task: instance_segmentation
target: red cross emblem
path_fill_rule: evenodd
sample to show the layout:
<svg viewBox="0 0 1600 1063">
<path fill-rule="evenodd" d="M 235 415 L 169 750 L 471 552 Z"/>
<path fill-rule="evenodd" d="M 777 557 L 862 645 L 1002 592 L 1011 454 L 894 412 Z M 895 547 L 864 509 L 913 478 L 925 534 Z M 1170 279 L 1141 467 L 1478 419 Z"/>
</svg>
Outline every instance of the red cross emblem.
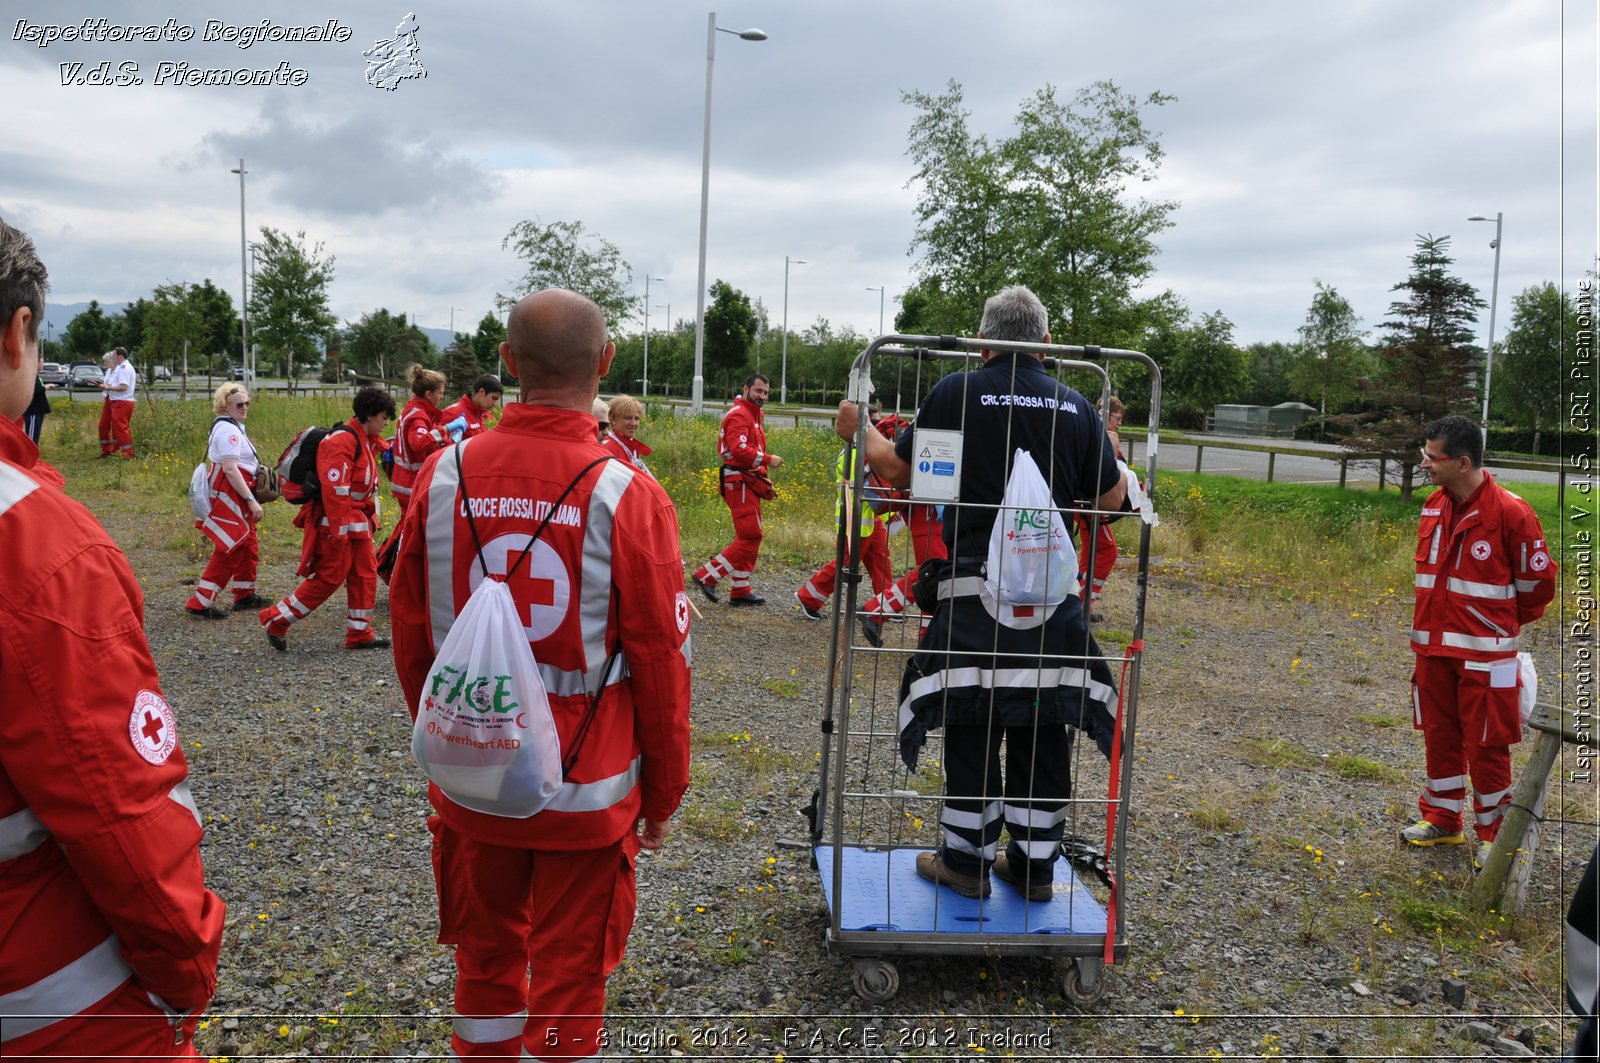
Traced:
<svg viewBox="0 0 1600 1063">
<path fill-rule="evenodd" d="M 530 640 L 536 642 L 552 635 L 565 620 L 576 593 L 565 564 L 555 550 L 541 539 L 533 545 L 526 559 L 516 563 L 527 546 L 527 534 L 508 534 L 485 543 L 484 550 L 491 573 L 502 573 L 515 563 L 515 570 L 505 579 Z"/>
<path fill-rule="evenodd" d="M 128 730 L 131 743 L 140 756 L 149 763 L 157 765 L 165 763 L 177 748 L 176 721 L 172 708 L 159 693 L 145 689 L 137 695 L 131 710 Z"/>
</svg>

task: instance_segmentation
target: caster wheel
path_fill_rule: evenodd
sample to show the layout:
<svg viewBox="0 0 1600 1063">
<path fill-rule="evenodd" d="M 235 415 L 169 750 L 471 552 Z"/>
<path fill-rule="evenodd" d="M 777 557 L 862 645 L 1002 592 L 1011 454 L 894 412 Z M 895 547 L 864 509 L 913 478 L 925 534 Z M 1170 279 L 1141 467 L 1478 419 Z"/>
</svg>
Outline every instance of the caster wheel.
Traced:
<svg viewBox="0 0 1600 1063">
<path fill-rule="evenodd" d="M 862 999 L 870 1003 L 883 1003 L 895 996 L 899 987 L 898 971 L 894 964 L 883 960 L 855 961 L 852 979 L 855 992 Z"/>
<path fill-rule="evenodd" d="M 1097 1002 L 1104 997 L 1107 983 L 1103 961 L 1094 959 L 1079 959 L 1068 966 L 1063 976 L 1063 994 L 1076 1005 L 1089 1005 Z"/>
</svg>

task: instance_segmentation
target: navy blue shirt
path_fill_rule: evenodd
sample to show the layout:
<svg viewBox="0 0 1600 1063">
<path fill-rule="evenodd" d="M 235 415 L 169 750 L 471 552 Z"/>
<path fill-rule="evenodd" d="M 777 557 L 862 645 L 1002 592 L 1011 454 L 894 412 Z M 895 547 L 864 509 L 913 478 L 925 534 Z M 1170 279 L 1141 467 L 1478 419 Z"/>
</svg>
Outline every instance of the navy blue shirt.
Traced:
<svg viewBox="0 0 1600 1063">
<path fill-rule="evenodd" d="M 1098 413 L 1087 399 L 1051 376 L 1038 358 L 1029 353 L 997 353 L 978 370 L 947 375 L 932 387 L 917 414 L 916 426 L 931 429 L 964 430 L 959 502 L 998 506 L 1002 500 L 1016 448 L 1029 450 L 1048 484 L 1058 507 L 1068 508 L 1092 501 L 1115 485 L 1119 477 L 1115 454 Z M 945 509 L 943 537 L 952 557 L 986 557 L 996 510 L 959 505 Z M 914 429 L 902 431 L 895 444 L 898 457 L 911 464 Z"/>
</svg>

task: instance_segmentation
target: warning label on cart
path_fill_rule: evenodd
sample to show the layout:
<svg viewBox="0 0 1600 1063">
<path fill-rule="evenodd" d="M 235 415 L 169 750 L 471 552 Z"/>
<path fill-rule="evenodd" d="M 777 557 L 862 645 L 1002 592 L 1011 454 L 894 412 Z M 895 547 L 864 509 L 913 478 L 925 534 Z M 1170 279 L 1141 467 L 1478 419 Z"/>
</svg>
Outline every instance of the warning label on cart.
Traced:
<svg viewBox="0 0 1600 1063">
<path fill-rule="evenodd" d="M 912 495 L 917 498 L 952 502 L 959 501 L 960 468 L 962 459 L 963 435 L 959 430 L 924 429 L 919 427 L 914 429 L 913 446 Z"/>
</svg>

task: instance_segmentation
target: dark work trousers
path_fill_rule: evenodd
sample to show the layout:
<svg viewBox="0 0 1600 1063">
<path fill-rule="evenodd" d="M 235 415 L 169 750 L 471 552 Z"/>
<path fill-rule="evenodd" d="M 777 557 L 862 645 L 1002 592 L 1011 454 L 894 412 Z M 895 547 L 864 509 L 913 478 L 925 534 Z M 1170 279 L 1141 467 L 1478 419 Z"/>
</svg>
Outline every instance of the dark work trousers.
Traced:
<svg viewBox="0 0 1600 1063">
<path fill-rule="evenodd" d="M 983 724 L 946 724 L 944 747 L 947 797 L 941 820 L 944 829 L 943 862 L 952 869 L 973 875 L 994 861 L 1003 820 L 1011 840 L 1007 848 L 1012 867 L 1020 872 L 1022 859 L 1030 862 L 1029 876 L 1032 882 L 1050 881 L 1062 836 L 1071 788 L 1070 766 L 1072 735 L 1065 724 L 1047 724 L 1002 728 Z M 1005 769 L 1002 782 L 1000 750 L 1004 738 Z"/>
</svg>

